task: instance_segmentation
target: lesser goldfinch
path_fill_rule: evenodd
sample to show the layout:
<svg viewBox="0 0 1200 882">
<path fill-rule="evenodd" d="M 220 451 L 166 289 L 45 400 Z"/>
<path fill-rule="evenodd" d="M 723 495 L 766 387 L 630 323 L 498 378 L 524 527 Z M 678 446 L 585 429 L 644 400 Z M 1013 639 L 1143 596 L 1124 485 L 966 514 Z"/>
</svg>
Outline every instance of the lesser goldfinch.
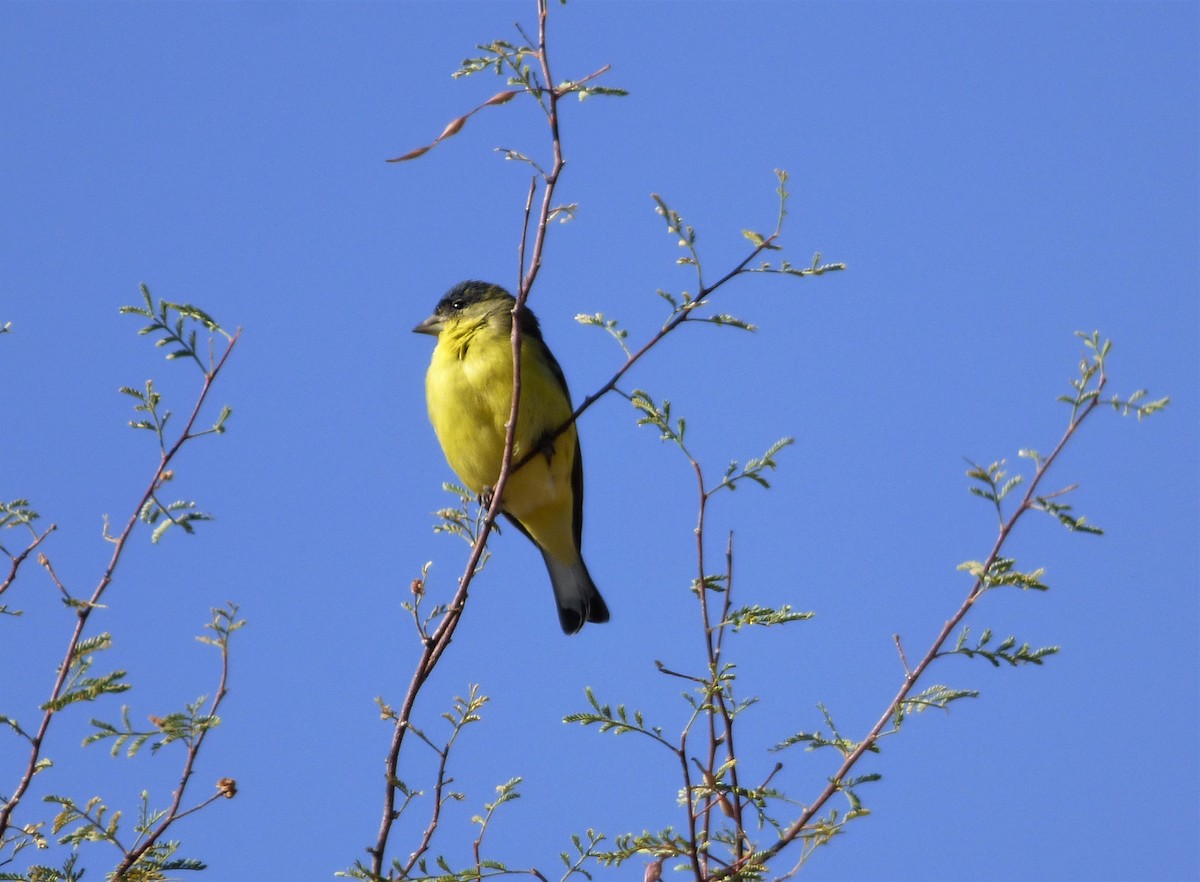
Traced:
<svg viewBox="0 0 1200 882">
<path fill-rule="evenodd" d="M 582 559 L 583 475 L 579 439 L 573 423 L 552 439 L 551 433 L 569 419 L 573 411 L 564 374 L 543 340 L 537 318 L 526 307 L 521 314 L 521 391 L 513 455 L 514 466 L 531 450 L 538 453 L 508 478 L 501 503 L 503 514 L 541 550 L 550 576 L 562 629 L 567 634 L 577 633 L 586 622 L 607 622 L 610 614 Z M 449 465 L 468 489 L 478 494 L 489 492 L 499 477 L 513 392 L 512 315 L 515 299 L 499 285 L 467 280 L 453 287 L 438 303 L 432 315 L 412 330 L 438 337 L 425 381 L 429 416 Z"/>
</svg>

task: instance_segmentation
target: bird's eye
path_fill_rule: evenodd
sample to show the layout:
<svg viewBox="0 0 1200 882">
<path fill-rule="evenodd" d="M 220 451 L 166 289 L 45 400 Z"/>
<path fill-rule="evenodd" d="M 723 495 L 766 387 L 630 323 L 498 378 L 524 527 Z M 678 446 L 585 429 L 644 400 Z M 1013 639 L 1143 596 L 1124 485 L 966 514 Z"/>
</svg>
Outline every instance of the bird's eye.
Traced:
<svg viewBox="0 0 1200 882">
<path fill-rule="evenodd" d="M 464 308 L 466 304 L 464 300 L 460 299 L 456 299 L 451 302 L 450 306 L 454 310 L 460 310 Z"/>
</svg>

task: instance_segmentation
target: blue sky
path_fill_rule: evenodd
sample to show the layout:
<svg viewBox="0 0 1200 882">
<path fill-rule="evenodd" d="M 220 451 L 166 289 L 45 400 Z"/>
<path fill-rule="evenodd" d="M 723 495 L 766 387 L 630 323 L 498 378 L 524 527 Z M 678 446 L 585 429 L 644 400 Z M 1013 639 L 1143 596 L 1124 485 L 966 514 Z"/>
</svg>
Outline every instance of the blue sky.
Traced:
<svg viewBox="0 0 1200 882">
<path fill-rule="evenodd" d="M 1046 518 L 1021 524 L 1011 551 L 1025 567 L 1045 566 L 1049 594 L 989 594 L 969 622 L 1063 651 L 1040 669 L 1008 670 L 952 658 L 929 681 L 982 690 L 981 699 L 914 720 L 866 768 L 885 777 L 862 792 L 873 813 L 812 859 L 803 879 L 1188 879 L 1200 875 L 1197 644 L 1198 96 L 1197 5 L 1189 3 L 576 3 L 551 9 L 552 63 L 563 80 L 613 64 L 605 80 L 631 96 L 564 104 L 562 200 L 580 203 L 577 220 L 554 227 L 532 305 L 579 399 L 619 366 L 618 347 L 573 316 L 602 311 L 644 340 L 664 318 L 655 290 L 692 286 L 649 196 L 658 192 L 696 228 L 706 269 L 716 275 L 746 254 L 740 229 L 774 224 L 773 168 L 791 172 L 785 257 L 846 261 L 849 272 L 808 280 L 750 278 L 721 291 L 720 308 L 759 325 L 758 334 L 688 327 L 637 368 L 627 384 L 671 400 L 711 474 L 792 435 L 769 493 L 750 489 L 714 501 L 712 536 L 735 530 L 739 599 L 816 611 L 814 620 L 735 641 L 743 693 L 763 695 L 740 741 L 748 770 L 770 768 L 766 746 L 819 723 L 823 701 L 849 736 L 864 734 L 901 682 L 893 634 L 916 656 L 970 587 L 955 565 L 988 553 L 995 519 L 966 489 L 964 457 L 986 462 L 1052 446 L 1063 429 L 1080 328 L 1113 337 L 1112 390 L 1172 395 L 1172 407 L 1144 424 L 1099 413 L 1049 477 L 1106 536 L 1072 536 Z M 89 717 L 160 714 L 213 689 L 216 655 L 193 641 L 212 607 L 234 599 L 250 623 L 233 646 L 233 688 L 199 768 L 196 795 L 225 774 L 239 780 L 240 796 L 191 818 L 176 831 L 214 879 L 324 879 L 361 856 L 378 829 L 388 732 L 372 699 L 401 700 L 417 646 L 400 604 L 424 561 L 434 560 L 429 590 L 448 592 L 466 560 L 462 544 L 430 532 L 448 472 L 425 416 L 422 380 L 432 341 L 408 333 L 456 280 L 479 277 L 512 286 L 527 173 L 492 148 L 547 154 L 533 105 L 491 109 L 415 164 L 386 165 L 501 88 L 492 77 L 455 81 L 448 75 L 475 45 L 534 25 L 533 3 L 6 4 L 1 7 L 0 320 L 14 327 L 0 342 L 0 498 L 26 497 L 59 530 L 45 548 L 61 577 L 80 593 L 94 584 L 108 556 L 101 515 L 124 520 L 156 463 L 151 439 L 128 430 L 129 403 L 116 389 L 153 377 L 177 411 L 188 407 L 196 377 L 135 336 L 136 321 L 117 314 L 145 281 L 156 297 L 196 303 L 244 335 L 216 396 L 236 408 L 226 436 L 193 446 L 178 469 L 176 491 L 217 516 L 194 536 L 135 542 L 93 627 L 112 632 L 117 646 L 97 664 L 127 668 L 136 688 L 121 699 L 62 715 L 47 750 L 57 763 L 36 791 L 103 797 L 131 813 L 143 786 L 165 801 L 177 774 L 172 753 L 114 761 L 100 747 L 78 750 Z M 702 648 L 690 592 L 695 493 L 686 463 L 614 397 L 590 410 L 580 428 L 587 469 L 585 553 L 614 621 L 564 639 L 538 554 L 512 530 L 501 537 L 419 713 L 427 727 L 473 682 L 492 698 L 482 724 L 465 734 L 453 773 L 468 800 L 448 810 L 442 850 L 461 862 L 475 815 L 500 782 L 523 775 L 522 799 L 504 809 L 491 833 L 494 858 L 549 873 L 572 835 L 592 826 L 611 835 L 680 824 L 675 766 L 644 743 L 562 725 L 589 686 L 677 731 L 687 710 L 653 662 L 695 668 Z M 70 624 L 48 581 L 31 567 L 4 600 L 26 614 L 0 623 L 0 712 L 25 719 L 46 694 Z M 835 757 L 792 752 L 777 783 L 801 803 L 818 793 Z M 11 790 L 18 755 L 12 738 L 0 740 L 0 793 Z M 424 787 L 430 757 L 412 753 L 401 776 Z M 414 830 L 400 826 L 395 854 L 411 851 Z"/>
</svg>

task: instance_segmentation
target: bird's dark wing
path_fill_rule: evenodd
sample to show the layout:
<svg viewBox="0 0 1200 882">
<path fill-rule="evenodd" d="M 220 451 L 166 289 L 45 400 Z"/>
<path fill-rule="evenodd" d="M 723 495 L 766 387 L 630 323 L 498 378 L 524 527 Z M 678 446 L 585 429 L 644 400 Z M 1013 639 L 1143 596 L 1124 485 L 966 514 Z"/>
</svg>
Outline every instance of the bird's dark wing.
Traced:
<svg viewBox="0 0 1200 882">
<path fill-rule="evenodd" d="M 521 313 L 520 321 L 522 337 L 535 342 L 538 353 L 553 373 L 569 404 L 570 404 L 570 395 L 565 376 L 559 364 L 544 341 L 537 317 L 526 307 Z"/>
<path fill-rule="evenodd" d="M 521 324 L 522 336 L 534 341 L 539 355 L 554 375 L 566 399 L 568 408 L 571 408 L 571 398 L 564 372 L 543 339 L 538 321 L 532 312 L 525 308 L 521 315 Z M 580 444 L 577 431 L 571 480 L 573 501 L 573 521 L 572 525 L 575 543 L 578 550 L 581 546 L 583 507 L 583 470 Z M 558 426 L 549 426 L 547 432 L 554 430 Z"/>
</svg>

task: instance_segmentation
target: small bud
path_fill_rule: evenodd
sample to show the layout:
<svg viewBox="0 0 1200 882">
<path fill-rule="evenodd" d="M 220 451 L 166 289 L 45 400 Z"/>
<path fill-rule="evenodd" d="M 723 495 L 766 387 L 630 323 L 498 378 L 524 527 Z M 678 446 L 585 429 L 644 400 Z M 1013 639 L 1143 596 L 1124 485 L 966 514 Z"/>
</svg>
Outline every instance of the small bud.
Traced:
<svg viewBox="0 0 1200 882">
<path fill-rule="evenodd" d="M 662 875 L 662 867 L 665 859 L 660 857 L 652 863 L 646 866 L 644 874 L 644 882 L 660 882 Z"/>
<path fill-rule="evenodd" d="M 511 91 L 503 91 L 493 96 L 485 102 L 483 106 L 492 106 L 506 103 L 518 94 L 518 91 L 513 90 Z"/>
<path fill-rule="evenodd" d="M 425 586 L 424 579 L 420 578 L 414 578 L 410 586 L 411 593 L 416 597 L 420 597 L 423 595 Z"/>
<path fill-rule="evenodd" d="M 718 788 L 716 780 L 711 774 L 706 771 L 703 774 L 705 784 L 714 791 L 719 808 L 726 817 L 733 818 L 736 816 L 733 806 L 725 793 L 720 791 Z"/>
<path fill-rule="evenodd" d="M 387 162 L 392 163 L 405 161 L 417 158 L 430 150 L 433 145 L 432 144 L 417 148 L 402 156 L 385 160 Z"/>
<path fill-rule="evenodd" d="M 435 141 L 439 141 L 457 134 L 463 127 L 467 119 L 466 114 L 453 120 L 449 123 Z"/>
<path fill-rule="evenodd" d="M 166 720 L 158 716 L 154 715 L 149 715 L 148 719 L 150 723 L 157 728 L 162 729 Z"/>
<path fill-rule="evenodd" d="M 217 790 L 220 795 L 230 799 L 237 795 L 237 785 L 235 779 L 228 777 L 223 777 L 217 781 Z"/>
</svg>

